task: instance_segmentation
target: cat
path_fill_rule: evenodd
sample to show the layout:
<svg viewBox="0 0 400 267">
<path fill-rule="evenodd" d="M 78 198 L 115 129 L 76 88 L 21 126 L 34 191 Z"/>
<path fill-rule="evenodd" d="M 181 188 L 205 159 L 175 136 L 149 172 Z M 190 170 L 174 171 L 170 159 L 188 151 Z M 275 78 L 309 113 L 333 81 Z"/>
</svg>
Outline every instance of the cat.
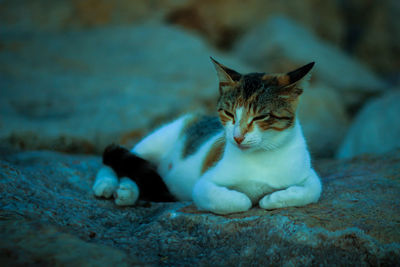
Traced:
<svg viewBox="0 0 400 267">
<path fill-rule="evenodd" d="M 109 198 L 114 196 L 116 205 L 134 205 L 140 195 L 145 199 L 156 195 L 156 201 L 193 201 L 199 210 L 209 211 L 218 214 L 227 214 L 247 211 L 255 204 L 266 210 L 295 206 L 303 206 L 318 201 L 322 188 L 319 177 L 312 167 L 307 147 L 296 112 L 299 99 L 314 64 L 314 61 L 286 74 L 274 74 L 258 73 L 242 74 L 225 66 L 211 58 L 219 79 L 218 117 L 203 116 L 195 114 L 187 114 L 156 130 L 142 140 L 130 151 L 117 145 L 108 146 L 103 155 L 103 166 L 98 173 L 93 188 L 94 194 L 99 197 Z"/>
</svg>

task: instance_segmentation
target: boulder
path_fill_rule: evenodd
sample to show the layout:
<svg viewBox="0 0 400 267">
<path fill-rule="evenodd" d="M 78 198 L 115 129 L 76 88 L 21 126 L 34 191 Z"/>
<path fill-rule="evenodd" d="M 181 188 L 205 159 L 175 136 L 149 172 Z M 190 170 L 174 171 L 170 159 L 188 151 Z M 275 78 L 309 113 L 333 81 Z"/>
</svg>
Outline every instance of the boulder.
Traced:
<svg viewBox="0 0 400 267">
<path fill-rule="evenodd" d="M 234 49 L 234 54 L 245 62 L 256 67 L 258 69 L 270 72 L 280 72 L 290 70 L 312 61 L 316 62 L 313 72 L 313 79 L 328 85 L 340 91 L 342 101 L 347 105 L 359 105 L 367 97 L 380 92 L 385 89 L 385 84 L 373 73 L 366 67 L 331 44 L 319 38 L 307 29 L 289 18 L 281 16 L 274 16 L 247 33 L 243 37 L 237 44 Z"/>
<path fill-rule="evenodd" d="M 184 1 L 180 6 L 176 6 L 167 13 L 167 21 L 184 27 L 196 31 L 218 47 L 225 49 L 230 49 L 241 35 L 245 34 L 248 30 L 256 27 L 266 19 L 277 14 L 284 14 L 314 30 L 322 37 L 331 41 L 336 44 L 340 43 L 343 34 L 345 30 L 340 7 L 336 1 L 324 1 L 323 4 L 315 0 L 270 1 L 256 0 L 249 0 L 245 1 L 237 0 L 221 0 L 217 1 L 209 0 L 197 1 Z"/>
<path fill-rule="evenodd" d="M 399 1 L 395 0 L 369 1 L 357 0 L 351 0 L 347 1 L 340 1 L 342 18 L 345 28 L 342 45 L 343 48 L 373 68 L 376 72 L 386 76 L 390 80 L 399 83 L 400 57 L 400 43 L 399 39 L 400 35 L 400 6 Z"/>
<path fill-rule="evenodd" d="M 73 235 L 60 230 L 55 227 L 35 221 L 13 214 L 6 214 L 1 212 L 2 219 L 7 218 L 0 221 L 0 231 L 2 234 L 2 239 L 0 243 L 0 261 L 3 266 L 70 266 L 112 266 L 116 264 L 119 266 L 136 266 L 141 264 L 136 258 L 122 251 L 105 245 L 89 243 Z"/>
<path fill-rule="evenodd" d="M 315 0 L 295 0 L 288 2 L 249 0 L 245 2 L 238 0 L 221 0 L 217 1 L 207 0 L 200 1 L 190 0 L 156 0 L 152 1 L 140 0 L 116 0 L 111 2 L 103 0 L 59 0 L 55 1 L 41 0 L 32 1 L 26 0 L 15 1 L 11 0 L 2 0 L 0 4 L 0 23 L 3 29 L 9 31 L 20 30 L 34 32 L 40 31 L 55 32 L 73 29 L 92 28 L 114 25 L 130 25 L 150 21 L 160 23 L 167 22 L 177 24 L 197 32 L 217 46 L 224 47 L 230 46 L 241 33 L 273 14 L 279 13 L 288 15 L 316 30 L 323 36 L 336 43 L 340 41 L 344 31 L 344 24 L 341 18 L 341 11 L 337 3 L 333 1 L 327 1 L 322 4 Z M 316 12 L 322 16 L 315 16 Z"/>
<path fill-rule="evenodd" d="M 244 35 L 249 31 L 260 26 L 266 20 L 278 14 L 287 16 L 316 34 L 320 38 L 348 53 L 360 60 L 369 67 L 389 80 L 399 83 L 400 57 L 399 59 L 400 43 L 399 39 L 400 33 L 400 5 L 398 0 L 369 1 L 361 0 L 349 0 L 345 1 L 329 0 L 325 1 L 309 0 L 275 1 L 251 0 L 244 1 L 238 0 L 208 0 L 194 1 L 184 1 L 180 4 L 170 9 L 166 13 L 167 20 L 197 32 L 220 48 L 229 49 Z"/>
<path fill-rule="evenodd" d="M 2 0 L 0 4 L 0 24 L 3 26 L 1 30 L 12 31 L 35 32 L 60 32 L 73 29 L 85 29 L 116 25 L 130 25 L 140 23 L 144 21 L 162 21 L 166 14 L 179 7 L 182 6 L 182 1 L 170 0 L 157 0 L 153 1 L 139 0 L 116 0 L 111 2 L 103 0 L 59 0 L 55 1 L 41 0 L 32 1 L 28 0 L 21 0 L 17 1 L 9 0 Z"/>
<path fill-rule="evenodd" d="M 0 102 L 0 142 L 24 149 L 47 149 L 71 152 L 98 153 L 108 144 L 112 142 L 122 143 L 129 146 L 151 129 L 188 110 L 205 109 L 211 99 L 216 99 L 218 92 L 218 83 L 214 68 L 209 58 L 210 54 L 230 66 L 245 70 L 245 66 L 226 56 L 221 55 L 210 48 L 199 38 L 177 28 L 150 24 L 136 27 L 117 27 L 57 33 L 43 33 L 37 34 L 18 32 L 2 34 L 2 48 L 0 52 L 0 61 L 2 65 L 0 72 L 1 95 Z"/>
<path fill-rule="evenodd" d="M 298 114 L 307 143 L 311 153 L 312 157 L 321 158 L 333 157 L 346 134 L 349 124 L 349 119 L 343 103 L 342 104 L 340 93 L 336 90 L 322 84 L 316 84 L 308 88 L 306 88 L 300 98 L 298 110 Z"/>
<path fill-rule="evenodd" d="M 0 5 L 0 20 L 1 30 L 10 32 L 14 31 L 33 32 L 60 32 L 73 29 L 85 29 L 116 25 L 131 25 L 150 21 L 158 23 L 171 23 L 179 25 L 198 33 L 211 43 L 221 48 L 228 49 L 236 42 L 238 38 L 249 30 L 259 25 L 266 19 L 277 14 L 283 14 L 304 25 L 323 39 L 328 41 L 357 57 L 376 71 L 390 79 L 398 82 L 399 56 L 400 43 L 397 38 L 400 34 L 400 24 L 398 19 L 400 12 L 400 6 L 397 0 L 370 1 L 358 0 L 339 1 L 333 0 L 322 1 L 312 0 L 274 1 L 252 0 L 243 1 L 239 0 L 205 0 L 201 1 L 191 0 L 155 0 L 151 1 L 141 0 L 116 0 L 111 2 L 104 0 L 59 0 L 55 1 L 41 0 L 32 1 L 28 0 L 1 0 Z"/>
<path fill-rule="evenodd" d="M 88 265 L 104 266 L 125 261 L 128 265 L 135 263 L 166 266 L 177 265 L 210 265 L 227 266 L 250 265 L 317 265 L 321 266 L 344 265 L 371 265 L 394 266 L 400 262 L 400 234 L 399 230 L 400 212 L 400 149 L 381 156 L 356 158 L 348 161 L 328 160 L 316 162 L 316 169 L 322 178 L 323 192 L 319 202 L 305 207 L 280 209 L 267 211 L 256 207 L 247 212 L 222 216 L 198 210 L 190 202 L 176 203 L 139 202 L 135 207 L 117 207 L 111 200 L 97 199 L 92 195 L 91 188 L 95 173 L 100 165 L 100 158 L 95 156 L 69 155 L 46 151 L 16 152 L 0 150 L 0 209 L 2 240 L 0 247 L 1 261 L 12 265 L 38 263 L 56 265 L 72 264 L 84 261 Z M 53 248 L 46 244 L 55 244 Z M 77 255 L 76 251 L 85 251 Z"/>
<path fill-rule="evenodd" d="M 374 99 L 367 103 L 355 118 L 337 154 L 337 158 L 350 158 L 363 153 L 381 154 L 400 147 L 400 126 L 399 122 L 400 114 L 400 90 L 395 90 L 386 94 L 379 98 Z"/>
</svg>

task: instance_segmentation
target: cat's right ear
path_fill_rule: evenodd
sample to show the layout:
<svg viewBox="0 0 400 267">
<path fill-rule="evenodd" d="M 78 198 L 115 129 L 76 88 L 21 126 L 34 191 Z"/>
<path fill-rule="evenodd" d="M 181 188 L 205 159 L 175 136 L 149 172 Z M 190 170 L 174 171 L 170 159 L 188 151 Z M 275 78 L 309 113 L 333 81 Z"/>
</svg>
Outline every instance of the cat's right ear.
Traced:
<svg viewBox="0 0 400 267">
<path fill-rule="evenodd" d="M 235 86 L 241 78 L 242 75 L 234 70 L 231 69 L 221 64 L 211 57 L 210 58 L 213 63 L 217 73 L 219 80 L 219 86 L 221 94 L 224 90 L 227 90 Z"/>
</svg>

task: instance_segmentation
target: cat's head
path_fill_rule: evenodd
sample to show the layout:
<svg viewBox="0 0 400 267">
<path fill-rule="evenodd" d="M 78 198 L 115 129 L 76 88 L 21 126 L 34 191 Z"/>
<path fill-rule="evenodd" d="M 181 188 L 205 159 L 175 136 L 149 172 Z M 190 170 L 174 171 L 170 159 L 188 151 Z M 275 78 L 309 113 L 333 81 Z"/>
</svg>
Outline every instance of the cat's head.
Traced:
<svg viewBox="0 0 400 267">
<path fill-rule="evenodd" d="M 219 80 L 219 90 L 220 94 L 217 106 L 218 111 L 221 122 L 224 126 L 227 140 L 231 143 L 244 151 L 250 151 L 262 149 L 267 150 L 278 147 L 287 140 L 295 123 L 296 110 L 299 98 L 302 93 L 302 81 L 308 80 L 307 75 L 314 65 L 314 62 L 308 64 L 293 71 L 282 74 L 274 74 L 258 73 L 242 74 L 219 63 L 211 58 L 216 68 Z"/>
</svg>

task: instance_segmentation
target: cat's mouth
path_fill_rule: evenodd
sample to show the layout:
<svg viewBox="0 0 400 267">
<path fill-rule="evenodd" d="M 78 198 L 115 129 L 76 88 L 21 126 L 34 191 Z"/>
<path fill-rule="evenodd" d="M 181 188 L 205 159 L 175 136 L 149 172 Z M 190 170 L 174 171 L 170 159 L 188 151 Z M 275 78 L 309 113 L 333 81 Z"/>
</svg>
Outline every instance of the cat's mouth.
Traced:
<svg viewBox="0 0 400 267">
<path fill-rule="evenodd" d="M 239 144 L 237 144 L 237 146 L 240 150 L 244 151 L 250 149 L 251 147 L 251 146 Z"/>
</svg>

